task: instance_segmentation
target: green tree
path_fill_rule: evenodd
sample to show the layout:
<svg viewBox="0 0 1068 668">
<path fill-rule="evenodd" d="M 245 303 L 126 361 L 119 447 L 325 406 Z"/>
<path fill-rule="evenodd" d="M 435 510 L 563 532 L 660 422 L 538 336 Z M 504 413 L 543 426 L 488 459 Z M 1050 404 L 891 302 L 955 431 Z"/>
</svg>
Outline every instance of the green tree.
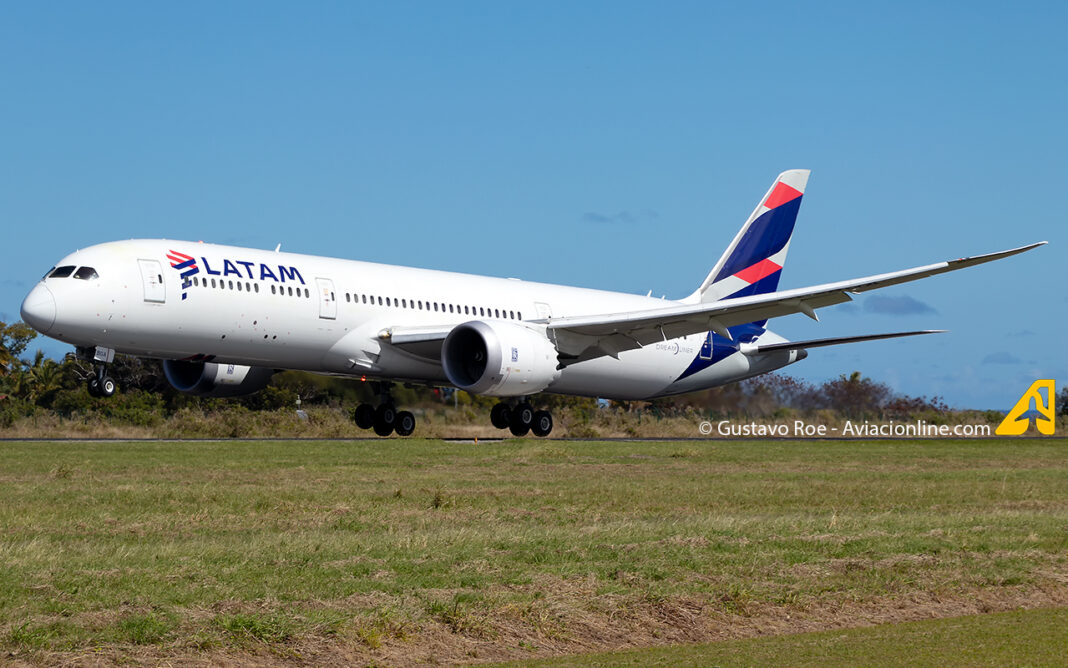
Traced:
<svg viewBox="0 0 1068 668">
<path fill-rule="evenodd" d="M 24 397 L 39 405 L 48 405 L 55 396 L 63 387 L 64 375 L 62 365 L 51 359 L 45 357 L 43 351 L 38 351 L 35 357 L 33 365 L 26 370 L 29 377 L 29 395 Z"/>
<path fill-rule="evenodd" d="M 1059 407 L 1058 410 L 1059 414 L 1064 415 L 1068 415 L 1068 386 L 1064 387 L 1063 386 L 1059 396 L 1058 403 Z"/>
<path fill-rule="evenodd" d="M 36 337 L 37 332 L 24 323 L 20 322 L 8 325 L 0 320 L 0 376 L 6 376 L 22 365 L 20 357 L 26 349 L 30 341 Z"/>
</svg>

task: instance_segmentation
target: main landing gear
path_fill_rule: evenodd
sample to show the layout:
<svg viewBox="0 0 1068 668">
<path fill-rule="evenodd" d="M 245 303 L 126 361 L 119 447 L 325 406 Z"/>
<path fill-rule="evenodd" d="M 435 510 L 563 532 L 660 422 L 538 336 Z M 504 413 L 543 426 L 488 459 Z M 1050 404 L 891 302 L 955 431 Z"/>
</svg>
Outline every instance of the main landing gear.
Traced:
<svg viewBox="0 0 1068 668">
<path fill-rule="evenodd" d="M 114 349 L 97 347 L 85 349 L 79 348 L 77 351 L 79 355 L 94 362 L 95 368 L 93 375 L 87 379 L 87 390 L 92 397 L 105 398 L 113 396 L 117 388 L 116 382 L 107 373 L 107 365 L 113 361 L 115 353 Z"/>
<path fill-rule="evenodd" d="M 362 429 L 373 429 L 378 436 L 387 436 L 394 432 L 401 436 L 411 435 L 414 431 L 416 422 L 413 414 L 408 411 L 398 411 L 390 394 L 390 384 L 375 382 L 372 386 L 379 398 L 380 403 L 377 407 L 366 403 L 358 405 L 354 413 L 354 420 L 357 426 Z"/>
<path fill-rule="evenodd" d="M 541 437 L 547 436 L 553 428 L 552 414 L 544 410 L 534 410 L 529 402 L 523 400 L 513 406 L 503 402 L 494 405 L 490 414 L 492 425 L 499 429 L 509 429 L 512 434 L 518 437 L 524 436 L 528 433 L 532 433 L 536 436 Z"/>
</svg>

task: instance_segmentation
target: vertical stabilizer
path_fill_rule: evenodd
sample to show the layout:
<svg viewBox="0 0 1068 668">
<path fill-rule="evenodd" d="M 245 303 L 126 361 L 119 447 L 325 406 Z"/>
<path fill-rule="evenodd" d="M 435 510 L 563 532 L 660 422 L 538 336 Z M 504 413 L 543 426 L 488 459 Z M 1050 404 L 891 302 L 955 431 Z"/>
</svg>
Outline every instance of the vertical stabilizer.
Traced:
<svg viewBox="0 0 1068 668">
<path fill-rule="evenodd" d="M 790 170 L 780 174 L 697 291 L 686 302 L 713 302 L 729 297 L 740 297 L 774 292 L 777 288 L 788 250 L 798 212 L 810 172 L 809 170 Z"/>
</svg>

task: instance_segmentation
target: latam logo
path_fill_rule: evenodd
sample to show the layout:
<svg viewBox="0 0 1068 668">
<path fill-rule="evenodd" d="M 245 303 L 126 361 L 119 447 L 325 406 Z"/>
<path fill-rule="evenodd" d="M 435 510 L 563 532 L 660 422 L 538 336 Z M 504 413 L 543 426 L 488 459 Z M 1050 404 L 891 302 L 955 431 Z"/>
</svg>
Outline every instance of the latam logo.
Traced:
<svg viewBox="0 0 1068 668">
<path fill-rule="evenodd" d="M 182 300 L 188 299 L 186 290 L 191 286 L 190 278 L 199 272 L 195 258 L 191 256 L 172 250 L 169 250 L 167 255 L 172 267 L 180 272 L 180 275 L 183 280 L 182 285 Z"/>
<path fill-rule="evenodd" d="M 298 282 L 303 286 L 305 282 L 297 267 L 282 265 L 273 265 L 223 258 L 221 266 L 215 259 L 217 269 L 213 269 L 207 258 L 202 255 L 199 259 L 205 273 L 214 276 L 231 276 L 264 281 L 269 280 L 277 283 Z M 167 255 L 173 268 L 181 272 L 183 293 L 182 300 L 187 298 L 187 290 L 191 285 L 191 277 L 199 273 L 200 269 L 197 264 L 197 258 L 171 249 Z"/>
</svg>

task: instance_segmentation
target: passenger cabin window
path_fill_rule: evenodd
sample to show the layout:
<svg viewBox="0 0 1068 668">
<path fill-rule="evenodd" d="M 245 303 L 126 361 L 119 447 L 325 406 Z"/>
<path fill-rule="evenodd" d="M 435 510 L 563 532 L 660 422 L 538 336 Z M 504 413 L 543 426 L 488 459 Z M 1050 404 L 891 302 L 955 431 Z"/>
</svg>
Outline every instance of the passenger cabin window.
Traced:
<svg viewBox="0 0 1068 668">
<path fill-rule="evenodd" d="M 51 272 L 48 277 L 51 278 L 65 278 L 70 276 L 75 270 L 75 266 L 71 265 L 65 266 L 58 267 Z"/>
<path fill-rule="evenodd" d="M 83 266 L 78 269 L 74 274 L 74 279 L 87 280 L 91 280 L 99 278 L 99 276 L 95 269 L 91 267 Z"/>
</svg>

